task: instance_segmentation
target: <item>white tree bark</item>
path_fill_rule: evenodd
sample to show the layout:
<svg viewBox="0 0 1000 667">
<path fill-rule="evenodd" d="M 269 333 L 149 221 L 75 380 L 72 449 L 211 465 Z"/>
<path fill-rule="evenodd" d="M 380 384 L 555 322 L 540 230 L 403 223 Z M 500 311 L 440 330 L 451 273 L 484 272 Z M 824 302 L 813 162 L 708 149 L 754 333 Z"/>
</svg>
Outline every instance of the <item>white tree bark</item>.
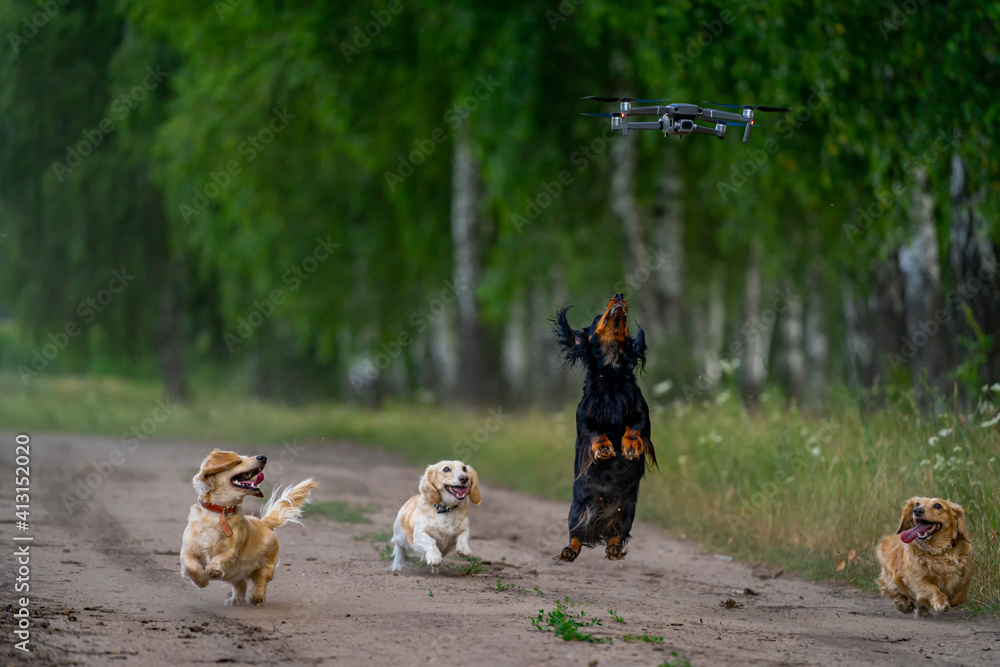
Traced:
<svg viewBox="0 0 1000 667">
<path fill-rule="evenodd" d="M 653 238 L 658 252 L 666 257 L 663 263 L 655 262 L 656 271 L 654 283 L 660 312 L 658 318 L 665 334 L 678 337 L 683 331 L 683 299 L 685 256 L 684 249 L 684 222 L 683 183 L 677 172 L 677 158 L 675 149 L 669 146 L 664 148 L 664 160 L 659 180 L 657 205 L 654 210 Z"/>
<path fill-rule="evenodd" d="M 803 309 L 801 297 L 797 295 L 788 301 L 786 311 L 781 319 L 782 325 L 783 360 L 787 377 L 789 396 L 795 402 L 801 404 L 803 400 L 806 377 L 806 365 L 804 347 Z M 794 294 L 794 287 L 791 281 L 787 281 L 786 292 L 790 294 Z"/>
<path fill-rule="evenodd" d="M 947 325 L 947 312 L 940 284 L 940 259 L 933 213 L 933 198 L 927 190 L 927 173 L 922 169 L 916 176 L 912 213 L 913 231 L 908 243 L 901 248 L 899 255 L 899 265 L 903 275 L 906 307 L 906 322 L 907 338 L 896 353 L 909 361 L 913 374 L 914 388 L 920 397 L 925 397 L 925 382 L 939 398 L 949 392 L 949 374 L 954 367 L 954 353 L 951 333 Z"/>
<path fill-rule="evenodd" d="M 626 268 L 625 275 L 635 287 L 635 295 L 627 295 L 638 300 L 647 335 L 652 340 L 656 340 L 660 335 L 659 314 L 654 293 L 649 278 L 643 282 L 634 280 L 640 275 L 639 268 L 650 266 L 650 254 L 646 241 L 646 235 L 640 210 L 636 201 L 634 188 L 636 157 L 636 140 L 632 137 L 613 138 L 610 152 L 612 167 L 610 190 L 612 212 L 622 223 L 628 246 L 630 259 Z"/>
<path fill-rule="evenodd" d="M 744 307 L 746 322 L 742 328 L 744 337 L 743 382 L 744 403 L 751 408 L 757 405 L 766 380 L 767 366 L 766 356 L 770 340 L 770 327 L 761 317 L 762 290 L 761 245 L 756 240 L 752 245 L 749 263 L 746 274 L 744 298 Z"/>
</svg>

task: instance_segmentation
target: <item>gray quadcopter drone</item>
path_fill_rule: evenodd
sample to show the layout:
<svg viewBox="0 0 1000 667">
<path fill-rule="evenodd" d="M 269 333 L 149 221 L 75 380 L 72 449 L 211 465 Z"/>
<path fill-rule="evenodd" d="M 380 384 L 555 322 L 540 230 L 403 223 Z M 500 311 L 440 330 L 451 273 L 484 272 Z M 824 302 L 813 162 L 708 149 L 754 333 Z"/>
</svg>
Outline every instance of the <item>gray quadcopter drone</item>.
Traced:
<svg viewBox="0 0 1000 667">
<path fill-rule="evenodd" d="M 629 98 L 588 96 L 581 99 L 605 102 L 620 102 L 620 109 L 619 113 L 585 113 L 580 115 L 604 117 L 610 118 L 612 130 L 627 135 L 629 130 L 658 130 L 663 132 L 665 137 L 669 135 L 706 134 L 725 138 L 727 125 L 744 126 L 743 143 L 748 143 L 751 128 L 754 124 L 754 111 L 775 112 L 786 112 L 792 109 L 764 106 L 722 104 L 703 102 L 715 106 L 742 109 L 740 113 L 712 109 L 689 103 L 676 103 L 665 106 L 632 106 L 633 102 L 644 103 L 669 102 L 669 99 L 659 100 L 641 100 Z M 628 116 L 652 115 L 661 116 L 657 121 L 629 122 Z M 712 127 L 699 124 L 695 121 L 707 121 L 715 123 Z"/>
</svg>

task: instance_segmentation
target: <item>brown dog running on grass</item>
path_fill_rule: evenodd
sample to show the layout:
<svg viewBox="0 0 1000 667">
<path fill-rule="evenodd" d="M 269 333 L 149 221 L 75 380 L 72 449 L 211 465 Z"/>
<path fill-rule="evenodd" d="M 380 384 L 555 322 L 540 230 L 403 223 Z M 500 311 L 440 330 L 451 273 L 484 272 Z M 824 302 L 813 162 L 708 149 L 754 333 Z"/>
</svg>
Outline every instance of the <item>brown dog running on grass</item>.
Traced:
<svg viewBox="0 0 1000 667">
<path fill-rule="evenodd" d="M 282 492 L 278 488 L 261 509 L 261 518 L 243 515 L 242 501 L 246 496 L 264 497 L 259 485 L 263 482 L 267 456 L 245 457 L 235 453 L 215 449 L 203 462 L 192 482 L 200 499 L 191 509 L 181 548 L 182 574 L 202 589 L 213 579 L 227 582 L 233 590 L 225 605 L 244 605 L 248 580 L 251 585 L 250 603 L 261 605 L 265 602 L 267 584 L 271 581 L 278 559 L 279 546 L 274 530 L 287 522 L 298 522 L 303 507 L 316 483 L 310 478 Z"/>
</svg>

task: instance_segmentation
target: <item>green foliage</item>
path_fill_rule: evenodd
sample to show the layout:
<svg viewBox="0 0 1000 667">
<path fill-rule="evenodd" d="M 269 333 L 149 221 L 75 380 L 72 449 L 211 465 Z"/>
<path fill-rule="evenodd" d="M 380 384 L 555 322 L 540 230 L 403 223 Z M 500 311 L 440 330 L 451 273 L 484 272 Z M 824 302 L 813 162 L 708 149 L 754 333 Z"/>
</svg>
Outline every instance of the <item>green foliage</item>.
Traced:
<svg viewBox="0 0 1000 667">
<path fill-rule="evenodd" d="M 621 624 L 625 622 L 623 617 L 617 614 L 614 609 L 609 609 L 609 615 L 614 622 Z"/>
<path fill-rule="evenodd" d="M 624 641 L 629 642 L 639 641 L 648 643 L 661 644 L 665 641 L 663 636 L 655 636 L 645 633 L 641 635 L 635 635 L 627 634 L 623 636 Z"/>
<path fill-rule="evenodd" d="M 594 643 L 612 643 L 612 639 L 608 637 L 600 638 L 591 633 L 581 631 L 582 628 L 598 627 L 603 625 L 600 617 L 584 621 L 585 613 L 581 610 L 577 616 L 569 610 L 575 605 L 568 597 L 564 600 L 556 600 L 556 608 L 546 613 L 542 608 L 535 618 L 531 619 L 532 627 L 542 632 L 553 632 L 555 636 L 566 641 L 580 641 Z"/>
<path fill-rule="evenodd" d="M 686 658 L 680 658 L 675 651 L 671 651 L 670 654 L 671 658 L 661 663 L 658 667 L 691 667 L 691 662 Z"/>
<path fill-rule="evenodd" d="M 512 589 L 513 585 L 509 583 L 504 582 L 502 578 L 498 578 L 496 584 L 496 588 L 498 592 L 503 592 Z"/>
<path fill-rule="evenodd" d="M 676 162 L 687 226 L 684 243 L 693 305 L 701 300 L 698 279 L 719 266 L 742 267 L 751 243 L 761 242 L 768 276 L 801 280 L 820 252 L 827 268 L 816 290 L 836 305 L 843 275 L 866 277 L 873 263 L 898 245 L 908 226 L 909 197 L 892 196 L 892 206 L 868 228 L 857 217 L 895 184 L 910 188 L 915 166 L 927 167 L 936 198 L 947 202 L 949 158 L 955 152 L 966 159 L 987 235 L 997 239 L 998 107 L 1000 9 L 989 3 L 923 3 L 911 15 L 878 3 L 784 3 L 777 0 L 668 4 L 643 0 L 625 12 L 606 0 L 588 2 L 553 20 L 551 5 L 407 4 L 362 49 L 352 46 L 356 30 L 372 20 L 366 7 L 297 6 L 266 0 L 230 7 L 185 0 L 91 0 L 61 8 L 30 40 L 0 55 L 0 206 L 9 237 L 0 247 L 0 306 L 13 309 L 27 335 L 38 341 L 77 317 L 76 305 L 101 288 L 109 270 L 125 265 L 137 279 L 56 365 L 64 370 L 91 371 L 97 354 L 128 365 L 155 350 L 161 302 L 175 290 L 185 316 L 179 330 L 189 354 L 233 369 L 259 364 L 263 375 L 278 375 L 291 364 L 328 364 L 334 378 L 403 332 L 415 334 L 414 313 L 434 299 L 449 278 L 451 156 L 459 133 L 466 133 L 482 168 L 483 276 L 475 288 L 484 321 L 495 335 L 526 294 L 538 295 L 532 309 L 550 312 L 567 293 L 578 303 L 596 299 L 630 270 L 617 259 L 627 252 L 619 224 L 608 212 L 610 160 L 600 121 L 573 115 L 604 108 L 573 102 L 581 93 L 625 93 L 791 105 L 791 115 L 760 115 L 753 142 L 693 140 L 679 144 L 648 133 L 630 136 L 639 153 L 635 195 L 644 210 L 653 208 L 665 153 Z M 277 288 L 287 297 L 273 315 L 230 355 L 223 338 Z M 71 174 L 60 179 L 52 167 L 107 117 L 115 126 Z M 512 220 L 565 169 L 573 182 L 523 230 Z M 334 256 L 297 284 L 288 276 L 327 236 L 339 245 Z M 13 0 L 0 9 L 2 33 L 18 35 L 37 4 Z M 161 67 L 167 77 L 122 114 L 120 101 L 144 80 L 147 67 Z M 400 351 L 408 371 L 421 368 L 423 345 Z M 399 184 L 386 181 L 405 162 L 413 169 Z M 939 206 L 940 238 L 947 239 L 948 207 Z M 360 298 L 364 321 L 344 323 Z M 342 383 L 327 379 L 325 391 L 344 391 Z M 560 295 L 546 288 L 559 275 Z M 730 297 L 742 286 L 731 276 Z"/>
<path fill-rule="evenodd" d="M 466 558 L 467 565 L 461 567 L 460 570 L 463 574 L 470 575 L 476 575 L 484 573 L 486 568 L 481 557 L 471 556 Z"/>
<path fill-rule="evenodd" d="M 380 545 L 372 544 L 381 561 L 388 561 L 393 560 L 393 546 L 389 544 Z"/>
</svg>

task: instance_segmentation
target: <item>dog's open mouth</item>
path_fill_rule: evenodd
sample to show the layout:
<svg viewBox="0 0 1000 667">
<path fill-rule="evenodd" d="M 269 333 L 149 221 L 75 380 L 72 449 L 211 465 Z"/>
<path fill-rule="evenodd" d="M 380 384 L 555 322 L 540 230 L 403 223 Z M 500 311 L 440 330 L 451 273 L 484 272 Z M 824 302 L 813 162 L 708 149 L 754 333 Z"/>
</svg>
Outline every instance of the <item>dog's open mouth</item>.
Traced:
<svg viewBox="0 0 1000 667">
<path fill-rule="evenodd" d="M 942 524 L 938 523 L 927 522 L 921 521 L 911 528 L 901 533 L 900 538 L 905 543 L 913 542 L 915 539 L 926 540 L 941 529 Z"/>
<path fill-rule="evenodd" d="M 624 301 L 620 301 L 611 307 L 610 312 L 612 323 L 617 327 L 627 316 L 627 307 Z"/>
<path fill-rule="evenodd" d="M 465 486 L 451 486 L 445 485 L 445 490 L 457 499 L 462 500 L 468 495 L 469 491 L 469 487 Z"/>
<path fill-rule="evenodd" d="M 262 466 L 234 476 L 231 480 L 231 484 L 235 487 L 249 492 L 254 495 L 263 496 L 259 486 L 264 481 L 263 466 Z"/>
</svg>

